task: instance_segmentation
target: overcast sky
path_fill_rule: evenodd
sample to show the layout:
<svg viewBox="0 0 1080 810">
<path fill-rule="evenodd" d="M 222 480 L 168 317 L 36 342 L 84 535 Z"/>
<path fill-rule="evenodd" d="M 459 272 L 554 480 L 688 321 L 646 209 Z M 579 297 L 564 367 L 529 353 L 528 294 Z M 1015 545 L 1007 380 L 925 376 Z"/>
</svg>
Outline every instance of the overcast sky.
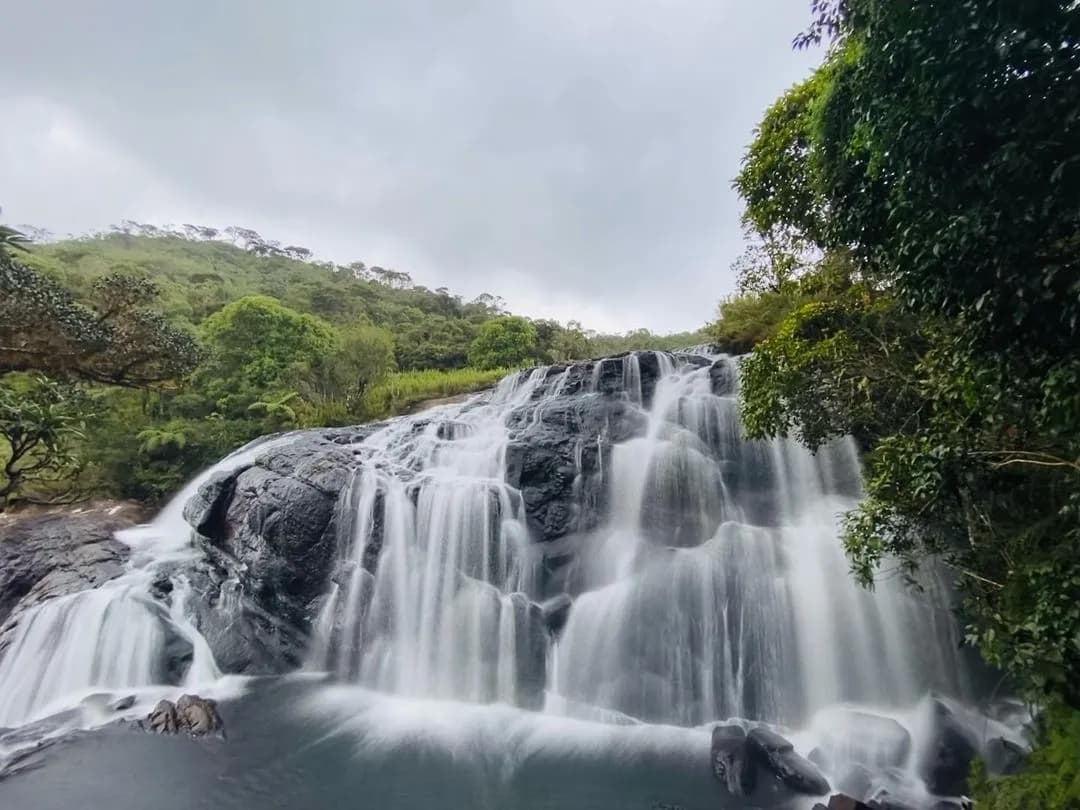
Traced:
<svg viewBox="0 0 1080 810">
<path fill-rule="evenodd" d="M 809 72 L 820 53 L 792 53 L 790 41 L 808 19 L 808 0 L 199 0 L 168 4 L 138 0 L 36 0 L 5 5 L 0 63 L 0 203 L 5 223 L 31 223 L 61 233 L 86 231 L 120 221 L 244 226 L 341 262 L 358 259 L 410 272 L 420 284 L 448 287 L 471 298 L 484 290 L 504 297 L 515 312 L 617 331 L 643 326 L 664 331 L 696 328 L 712 316 L 717 299 L 733 287 L 729 266 L 740 251 L 739 202 L 729 186 L 755 122 L 774 97 Z"/>
</svg>

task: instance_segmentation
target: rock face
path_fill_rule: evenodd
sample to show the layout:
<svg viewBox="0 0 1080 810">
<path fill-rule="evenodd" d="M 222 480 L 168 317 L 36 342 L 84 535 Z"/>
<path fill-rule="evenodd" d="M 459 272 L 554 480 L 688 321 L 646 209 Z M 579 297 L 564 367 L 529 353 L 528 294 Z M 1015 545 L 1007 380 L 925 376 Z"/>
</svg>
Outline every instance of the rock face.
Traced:
<svg viewBox="0 0 1080 810">
<path fill-rule="evenodd" d="M 129 548 L 112 538 L 113 532 L 133 525 L 131 518 L 102 511 L 88 511 L 79 513 L 57 512 L 19 519 L 0 527 L 0 653 L 18 613 L 41 602 L 97 586 L 122 574 Z"/>
<path fill-rule="evenodd" d="M 153 733 L 168 734 L 186 733 L 192 736 L 205 736 L 217 733 L 223 735 L 223 723 L 217 710 L 215 701 L 190 694 L 183 694 L 175 704 L 168 700 L 160 700 L 145 720 L 144 727 Z"/>
<path fill-rule="evenodd" d="M 285 671 L 300 665 L 309 630 L 333 563 L 337 537 L 336 504 L 354 463 L 352 453 L 338 442 L 344 431 L 322 431 L 299 434 L 293 442 L 271 447 L 251 465 L 212 477 L 186 505 L 183 516 L 200 533 L 207 558 L 189 575 L 201 597 L 197 603 L 199 627 L 209 641 L 219 665 L 227 671 L 257 674 Z"/>
</svg>

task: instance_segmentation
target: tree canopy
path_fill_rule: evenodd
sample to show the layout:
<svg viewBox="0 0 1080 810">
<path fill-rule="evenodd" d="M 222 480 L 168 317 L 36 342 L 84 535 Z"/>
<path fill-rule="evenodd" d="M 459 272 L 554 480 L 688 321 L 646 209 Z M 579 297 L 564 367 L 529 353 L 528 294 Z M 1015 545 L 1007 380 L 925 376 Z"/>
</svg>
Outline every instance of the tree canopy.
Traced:
<svg viewBox="0 0 1080 810">
<path fill-rule="evenodd" d="M 486 322 L 481 327 L 478 335 L 469 348 L 469 358 L 470 364 L 479 368 L 488 368 L 511 367 L 519 364 L 535 354 L 537 335 L 537 330 L 535 326 L 523 318 L 512 316 L 504 316 Z"/>
<path fill-rule="evenodd" d="M 721 333 L 731 312 L 768 310 L 769 320 L 742 366 L 742 407 L 748 430 L 756 436 L 795 434 L 814 447 L 844 433 L 855 433 L 867 450 L 867 499 L 846 521 L 845 540 L 857 576 L 870 585 L 884 561 L 897 561 L 915 583 L 923 566 L 944 566 L 961 588 L 970 640 L 1026 690 L 1080 706 L 1080 397 L 1080 138 L 1080 13 L 1074 3 L 958 0 L 954 3 L 895 4 L 881 0 L 815 2 L 815 22 L 806 40 L 831 39 L 826 64 L 767 110 L 736 184 L 746 203 L 745 221 L 755 237 L 803 269 L 773 289 L 747 276 L 742 296 L 722 305 Z"/>
</svg>

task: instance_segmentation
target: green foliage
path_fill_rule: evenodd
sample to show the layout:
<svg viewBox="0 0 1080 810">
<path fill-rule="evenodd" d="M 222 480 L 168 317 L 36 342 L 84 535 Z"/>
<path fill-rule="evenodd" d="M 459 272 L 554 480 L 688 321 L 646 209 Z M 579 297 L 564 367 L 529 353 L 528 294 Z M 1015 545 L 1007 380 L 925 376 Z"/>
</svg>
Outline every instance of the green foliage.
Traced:
<svg viewBox="0 0 1080 810">
<path fill-rule="evenodd" d="M 23 234 L 18 231 L 6 226 L 0 225 L 0 255 L 7 255 L 9 258 L 11 254 L 17 251 L 26 251 L 29 240 Z"/>
<path fill-rule="evenodd" d="M 466 368 L 467 369 L 414 371 L 391 374 L 387 379 L 368 390 L 363 397 L 361 410 L 366 419 L 380 419 L 406 412 L 426 401 L 475 392 L 491 387 L 512 370 L 507 368 L 486 369 Z"/>
<path fill-rule="evenodd" d="M 774 334 L 784 320 L 797 305 L 798 299 L 790 294 L 763 292 L 733 296 L 719 303 L 717 320 L 708 327 L 708 337 L 720 350 L 732 354 L 743 354 L 750 351 L 754 346 Z"/>
<path fill-rule="evenodd" d="M 743 159 L 741 168 L 734 185 L 745 203 L 744 223 L 774 247 L 774 252 L 787 251 L 788 255 L 806 246 L 823 244 L 827 226 L 826 203 L 818 185 L 813 150 L 813 131 L 816 109 L 828 78 L 827 69 L 821 69 L 806 80 L 791 88 L 767 110 Z"/>
<path fill-rule="evenodd" d="M 901 302 L 914 308 L 964 320 L 986 346 L 1005 347 L 1015 340 L 1049 351 L 1075 351 L 1080 327 L 1080 86 L 1080 13 L 1070 0 L 1039 0 L 1025 4 L 1003 0 L 960 0 L 944 4 L 917 3 L 902 8 L 885 0 L 845 0 L 840 9 L 840 34 L 845 55 L 819 110 L 823 189 L 829 205 L 831 239 L 860 247 L 860 257 L 894 278 Z"/>
<path fill-rule="evenodd" d="M 962 591 L 969 640 L 1032 696 L 1051 696 L 1080 707 L 1080 501 L 1080 85 L 1080 15 L 1074 3 L 964 0 L 949 4 L 899 4 L 876 0 L 814 0 L 815 24 L 800 43 L 836 37 L 825 65 L 767 112 L 736 183 L 747 204 L 746 222 L 768 250 L 744 271 L 743 296 L 723 305 L 725 315 L 761 308 L 769 327 L 742 366 L 744 416 L 753 435 L 794 434 L 812 446 L 852 431 L 867 450 L 866 499 L 845 521 L 845 542 L 856 575 L 870 585 L 883 561 L 916 579 L 925 563 L 950 567 Z"/>
<path fill-rule="evenodd" d="M 535 326 L 524 318 L 512 316 L 504 316 L 485 322 L 469 349 L 469 360 L 471 365 L 481 369 L 490 369 L 516 366 L 533 357 L 536 351 L 537 333 Z"/>
<path fill-rule="evenodd" d="M 83 423 L 86 416 L 85 403 L 78 390 L 73 387 L 41 376 L 12 375 L 0 381 L 0 510 L 16 501 L 54 501 L 70 494 L 69 483 L 79 468 L 78 458 L 72 451 L 72 443 L 83 438 Z"/>
<path fill-rule="evenodd" d="M 208 357 L 198 373 L 213 398 L 238 397 L 279 389 L 284 383 L 286 373 L 297 364 L 312 365 L 335 350 L 337 337 L 331 327 L 316 317 L 297 312 L 266 296 L 249 296 L 231 303 L 208 318 L 201 328 L 202 337 L 208 349 Z"/>
<path fill-rule="evenodd" d="M 365 325 L 356 325 L 338 330 L 336 345 L 332 352 L 295 365 L 291 371 L 292 384 L 305 400 L 320 406 L 333 402 L 342 402 L 349 410 L 356 411 L 366 391 L 372 386 L 385 380 L 394 367 L 394 345 L 392 335 L 385 330 Z"/>
<path fill-rule="evenodd" d="M 0 373 L 37 370 L 54 375 L 119 385 L 142 386 L 174 380 L 190 372 L 200 356 L 192 335 L 169 324 L 161 314 L 148 308 L 158 295 L 155 284 L 144 278 L 115 274 L 106 275 L 96 280 L 87 291 L 87 304 L 78 301 L 58 284 L 0 252 Z"/>
<path fill-rule="evenodd" d="M 1043 713 L 1038 722 L 1038 745 L 1021 773 L 1013 776 L 993 777 L 988 775 L 980 761 L 976 760 L 971 780 L 972 796 L 978 807 L 988 810 L 1032 810 L 1036 808 L 1053 808 L 1057 810 L 1080 810 L 1080 713 L 1055 705 Z"/>
</svg>

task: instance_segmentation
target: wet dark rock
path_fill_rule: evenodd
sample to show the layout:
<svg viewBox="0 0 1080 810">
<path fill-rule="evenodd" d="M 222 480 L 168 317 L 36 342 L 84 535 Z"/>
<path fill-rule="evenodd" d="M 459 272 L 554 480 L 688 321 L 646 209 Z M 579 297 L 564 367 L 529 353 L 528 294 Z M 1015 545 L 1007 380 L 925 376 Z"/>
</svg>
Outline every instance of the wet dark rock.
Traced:
<svg viewBox="0 0 1080 810">
<path fill-rule="evenodd" d="M 783 785 L 794 792 L 810 795 L 826 795 L 830 789 L 829 783 L 811 762 L 794 751 L 793 746 L 786 738 L 766 728 L 758 727 L 751 730 L 747 736 L 747 744 L 753 758 L 759 766 L 766 769 L 776 776 Z"/>
<path fill-rule="evenodd" d="M 203 736 L 220 730 L 223 724 L 217 710 L 215 701 L 192 695 L 186 694 L 180 697 L 176 704 L 177 726 L 195 736 Z"/>
<path fill-rule="evenodd" d="M 107 708 L 111 711 L 116 712 L 125 711 L 135 705 L 136 700 L 136 696 L 132 695 L 128 695 L 110 702 Z"/>
<path fill-rule="evenodd" d="M 930 744 L 918 765 L 918 773 L 926 783 L 928 790 L 935 794 L 947 796 L 961 795 L 967 791 L 970 766 L 978 751 L 977 741 L 972 733 L 943 701 L 935 700 L 932 705 L 934 727 Z"/>
<path fill-rule="evenodd" d="M 312 432 L 297 435 L 293 441 L 271 446 L 250 465 L 209 479 L 185 508 L 185 518 L 198 529 L 208 559 L 187 574 L 201 597 L 196 600 L 199 627 L 207 637 L 219 664 L 227 671 L 256 674 L 286 671 L 300 665 L 318 603 L 331 574 L 336 546 L 336 504 L 355 463 L 351 452 L 326 433 Z"/>
<path fill-rule="evenodd" d="M 568 620 L 573 601 L 567 593 L 561 593 L 541 605 L 545 625 L 550 633 L 557 634 L 565 625 Z"/>
<path fill-rule="evenodd" d="M 989 739 L 981 753 L 981 757 L 990 773 L 996 775 L 1011 775 L 1020 772 L 1025 766 L 1028 753 L 1023 747 L 1014 742 L 1001 737 Z"/>
<path fill-rule="evenodd" d="M 711 760 L 714 777 L 724 785 L 730 794 L 737 796 L 749 796 L 754 792 L 757 783 L 755 766 L 751 758 L 745 731 L 742 727 L 735 725 L 718 725 L 713 728 L 711 746 Z"/>
<path fill-rule="evenodd" d="M 95 587 L 122 574 L 129 551 L 127 546 L 113 538 L 113 532 L 135 525 L 130 517 L 105 511 L 89 511 L 82 513 L 58 512 L 26 517 L 0 526 L 0 653 L 8 642 L 11 629 L 20 612 L 47 600 Z"/>
<path fill-rule="evenodd" d="M 229 473 L 219 472 L 211 476 L 198 490 L 185 505 L 183 515 L 186 521 L 201 535 L 212 538 L 224 535 L 226 531 L 225 522 L 228 507 L 233 496 L 238 475 L 247 468 L 243 467 Z"/>
<path fill-rule="evenodd" d="M 737 390 L 737 368 L 731 358 L 720 358 L 714 362 L 710 368 L 709 375 L 713 393 L 718 396 L 733 396 Z"/>
</svg>

